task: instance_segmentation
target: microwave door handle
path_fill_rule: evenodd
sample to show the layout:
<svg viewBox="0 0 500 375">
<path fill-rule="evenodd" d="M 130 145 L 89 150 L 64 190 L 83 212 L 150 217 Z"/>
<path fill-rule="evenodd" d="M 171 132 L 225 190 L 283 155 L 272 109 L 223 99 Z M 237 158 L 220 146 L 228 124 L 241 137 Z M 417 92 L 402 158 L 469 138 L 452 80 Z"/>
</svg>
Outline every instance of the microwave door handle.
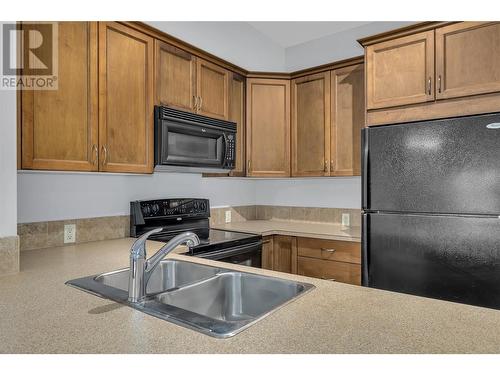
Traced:
<svg viewBox="0 0 500 375">
<path fill-rule="evenodd" d="M 228 141 L 227 136 L 225 132 L 222 133 L 223 137 L 223 148 L 222 153 L 223 151 L 222 157 L 222 161 L 221 159 L 222 165 L 221 165 L 223 168 L 226 163 L 226 157 L 227 153 Z"/>
</svg>

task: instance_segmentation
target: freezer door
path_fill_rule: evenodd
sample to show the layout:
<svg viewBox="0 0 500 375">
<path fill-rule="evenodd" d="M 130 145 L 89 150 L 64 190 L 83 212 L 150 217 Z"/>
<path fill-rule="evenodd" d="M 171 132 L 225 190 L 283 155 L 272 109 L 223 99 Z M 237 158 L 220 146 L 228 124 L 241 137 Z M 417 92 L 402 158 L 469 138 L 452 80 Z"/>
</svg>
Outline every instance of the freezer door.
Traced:
<svg viewBox="0 0 500 375">
<path fill-rule="evenodd" d="M 500 114 L 485 115 L 416 123 L 412 123 L 369 128 L 364 135 L 364 186 L 363 209 L 375 211 L 383 211 L 470 214 L 500 214 L 500 128 L 486 125 L 500 124 Z"/>
<path fill-rule="evenodd" d="M 364 256 L 363 263 L 364 285 L 376 288 L 475 305 L 500 309 L 500 218 L 476 217 L 439 216 L 389 214 L 364 214 L 363 243 Z"/>
</svg>

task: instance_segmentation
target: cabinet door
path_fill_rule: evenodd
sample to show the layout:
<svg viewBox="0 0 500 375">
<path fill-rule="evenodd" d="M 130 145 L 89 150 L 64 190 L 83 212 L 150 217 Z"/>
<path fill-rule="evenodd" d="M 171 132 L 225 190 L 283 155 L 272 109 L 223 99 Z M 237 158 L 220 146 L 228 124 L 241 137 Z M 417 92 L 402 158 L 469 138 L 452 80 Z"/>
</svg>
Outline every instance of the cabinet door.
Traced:
<svg viewBox="0 0 500 375">
<path fill-rule="evenodd" d="M 203 115 L 228 120 L 228 90 L 229 72 L 223 68 L 202 59 L 198 57 L 197 62 L 197 95 L 199 100 L 198 107 L 198 112 Z"/>
<path fill-rule="evenodd" d="M 98 141 L 97 97 L 97 22 L 59 22 L 58 27 L 58 90 L 26 90 L 22 92 L 22 168 L 31 169 L 86 171 L 93 171 L 98 169 L 98 157 L 97 153 Z"/>
<path fill-rule="evenodd" d="M 262 253 L 262 268 L 265 269 L 273 270 L 274 259 L 273 252 L 273 236 L 267 236 L 263 238 Z"/>
<path fill-rule="evenodd" d="M 361 246 L 359 242 L 355 242 L 334 240 L 329 240 L 312 238 L 298 237 L 297 239 L 298 255 L 299 256 L 324 260 L 344 262 L 357 264 L 361 264 Z"/>
<path fill-rule="evenodd" d="M 430 101 L 434 99 L 434 31 L 428 31 L 376 44 L 366 47 L 366 75 L 367 109 L 383 108 Z"/>
<path fill-rule="evenodd" d="M 356 285 L 361 285 L 361 265 L 343 262 L 323 260 L 298 256 L 298 274 L 305 276 L 319 278 L 326 280 L 341 282 Z"/>
<path fill-rule="evenodd" d="M 290 81 L 277 79 L 247 79 L 247 106 L 246 110 L 247 116 L 247 175 L 251 176 L 272 177 L 290 177 Z"/>
<path fill-rule="evenodd" d="M 283 272 L 295 274 L 297 273 L 297 246 L 296 237 L 277 235 L 273 237 L 273 270 Z"/>
<path fill-rule="evenodd" d="M 361 129 L 364 125 L 365 108 L 364 91 L 364 66 L 362 64 L 334 70 L 331 75 L 332 98 L 331 133 L 331 141 L 330 172 L 332 176 L 351 176 L 360 175 L 361 169 L 361 163 L 360 159 L 361 149 Z"/>
<path fill-rule="evenodd" d="M 195 112 L 195 93 L 196 87 L 195 83 L 196 71 L 196 60 L 194 56 L 182 50 L 158 40 L 155 41 L 156 49 L 156 103 L 186 111 Z"/>
<path fill-rule="evenodd" d="M 292 80 L 292 176 L 323 176 L 329 174 L 330 165 L 329 161 L 330 149 L 330 72 L 326 72 Z"/>
<path fill-rule="evenodd" d="M 485 22 L 464 22 L 436 29 L 436 72 L 437 90 L 436 95 L 437 99 L 442 99 L 494 92 L 500 92 L 500 23 L 496 22 L 489 23 Z"/>
<path fill-rule="evenodd" d="M 237 124 L 236 145 L 236 157 L 235 168 L 230 173 L 231 176 L 245 176 L 245 97 L 246 90 L 245 85 L 245 78 L 235 73 L 232 73 L 229 88 L 229 121 L 235 122 Z"/>
<path fill-rule="evenodd" d="M 100 170 L 115 172 L 151 173 L 153 169 L 153 63 L 153 39 L 148 36 L 115 22 L 104 22 L 99 24 L 99 122 L 99 137 L 101 149 Z"/>
</svg>

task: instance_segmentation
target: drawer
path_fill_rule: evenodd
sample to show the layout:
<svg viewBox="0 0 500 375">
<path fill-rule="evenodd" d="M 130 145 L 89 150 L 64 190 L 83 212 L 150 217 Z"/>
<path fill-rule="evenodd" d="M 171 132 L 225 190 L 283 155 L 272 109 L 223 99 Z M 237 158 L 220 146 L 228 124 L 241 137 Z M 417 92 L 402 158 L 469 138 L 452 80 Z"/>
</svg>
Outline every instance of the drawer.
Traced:
<svg viewBox="0 0 500 375">
<path fill-rule="evenodd" d="M 361 244 L 356 242 L 329 240 L 318 239 L 299 237 L 298 240 L 298 256 L 314 258 L 328 260 L 361 264 Z"/>
<path fill-rule="evenodd" d="M 298 274 L 300 275 L 324 279 L 334 280 L 340 282 L 357 285 L 361 285 L 361 266 L 357 264 L 325 260 L 303 257 L 298 257 Z"/>
</svg>

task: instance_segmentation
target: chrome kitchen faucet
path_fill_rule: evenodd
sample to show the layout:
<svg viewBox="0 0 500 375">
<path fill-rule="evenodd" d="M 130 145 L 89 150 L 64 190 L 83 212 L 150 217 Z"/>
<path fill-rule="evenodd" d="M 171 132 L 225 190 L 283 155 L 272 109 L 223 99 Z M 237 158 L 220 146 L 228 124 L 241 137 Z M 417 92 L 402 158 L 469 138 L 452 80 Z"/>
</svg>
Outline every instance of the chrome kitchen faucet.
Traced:
<svg viewBox="0 0 500 375">
<path fill-rule="evenodd" d="M 140 302 L 146 295 L 146 288 L 152 273 L 161 260 L 171 252 L 178 246 L 185 243 L 190 248 L 200 244 L 199 236 L 192 232 L 184 232 L 174 237 L 159 250 L 150 258 L 146 260 L 146 241 L 150 235 L 161 232 L 163 228 L 156 228 L 144 234 L 134 242 L 131 249 L 130 260 L 129 289 L 129 294 L 128 301 L 135 303 Z"/>
</svg>

